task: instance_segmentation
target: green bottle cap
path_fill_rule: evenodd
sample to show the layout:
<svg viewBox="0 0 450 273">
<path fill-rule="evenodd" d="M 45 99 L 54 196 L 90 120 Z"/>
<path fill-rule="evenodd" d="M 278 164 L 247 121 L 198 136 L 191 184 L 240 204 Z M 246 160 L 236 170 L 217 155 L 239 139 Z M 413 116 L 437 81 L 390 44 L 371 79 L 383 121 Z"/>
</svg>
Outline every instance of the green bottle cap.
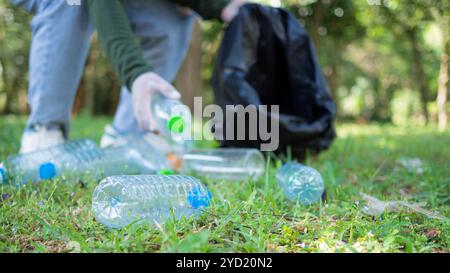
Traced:
<svg viewBox="0 0 450 273">
<path fill-rule="evenodd" d="M 167 123 L 168 128 L 171 132 L 178 133 L 183 133 L 185 129 L 185 123 L 183 117 L 179 115 L 175 115 L 170 118 Z"/>
<path fill-rule="evenodd" d="M 177 173 L 173 171 L 168 169 L 162 169 L 164 170 L 160 170 L 158 173 L 158 174 L 163 175 L 174 175 Z"/>
</svg>

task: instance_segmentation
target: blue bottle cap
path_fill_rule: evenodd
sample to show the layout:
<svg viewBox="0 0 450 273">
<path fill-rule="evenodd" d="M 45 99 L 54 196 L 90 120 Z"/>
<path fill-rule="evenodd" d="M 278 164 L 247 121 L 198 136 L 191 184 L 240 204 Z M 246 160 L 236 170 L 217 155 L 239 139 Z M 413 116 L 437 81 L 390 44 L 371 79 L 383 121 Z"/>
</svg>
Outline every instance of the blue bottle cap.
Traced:
<svg viewBox="0 0 450 273">
<path fill-rule="evenodd" d="M 201 208 L 209 206 L 212 198 L 212 196 L 210 192 L 206 190 L 206 192 L 201 189 L 198 187 L 196 187 L 189 193 L 188 198 L 189 204 L 195 209 Z"/>
<path fill-rule="evenodd" d="M 53 179 L 56 175 L 56 166 L 52 163 L 48 162 L 50 163 L 45 163 L 40 165 L 39 170 L 39 178 L 43 180 L 49 180 Z"/>
<path fill-rule="evenodd" d="M 0 184 L 6 183 L 7 181 L 7 172 L 5 167 L 3 163 L 0 163 Z"/>
</svg>

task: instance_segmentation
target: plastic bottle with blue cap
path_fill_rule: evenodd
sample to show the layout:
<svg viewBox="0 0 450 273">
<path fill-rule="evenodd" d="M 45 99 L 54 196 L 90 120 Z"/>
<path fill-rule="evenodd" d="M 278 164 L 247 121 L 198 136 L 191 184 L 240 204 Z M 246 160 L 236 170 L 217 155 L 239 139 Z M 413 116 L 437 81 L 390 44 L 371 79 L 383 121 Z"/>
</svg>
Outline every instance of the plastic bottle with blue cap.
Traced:
<svg viewBox="0 0 450 273">
<path fill-rule="evenodd" d="M 8 157 L 7 164 L 8 175 L 12 184 L 21 185 L 31 182 L 33 183 L 45 180 L 50 180 L 62 175 L 68 180 L 78 181 L 81 175 L 91 173 L 95 175 L 96 166 L 98 166 L 102 159 L 103 153 L 92 140 L 80 139 L 82 140 L 70 141 L 60 145 L 41 150 L 36 151 L 32 153 L 15 155 Z"/>
<path fill-rule="evenodd" d="M 292 201 L 304 205 L 310 205 L 320 201 L 325 191 L 325 187 L 323 179 L 320 173 L 313 168 L 299 163 L 291 162 L 282 166 L 278 171 L 276 175 L 276 179 L 279 185 L 283 190 L 287 198 Z"/>
<path fill-rule="evenodd" d="M 145 175 L 143 176 L 118 176 L 108 177 L 99 184 L 94 191 L 92 199 L 92 204 L 94 215 L 97 221 L 110 228 L 123 228 L 133 223 L 140 223 L 144 222 L 156 224 L 162 224 L 173 216 L 176 219 L 193 217 L 197 217 L 202 213 L 204 209 L 210 206 L 212 195 L 201 181 L 191 176 L 173 175 Z"/>
<path fill-rule="evenodd" d="M 125 175 L 152 174 L 161 169 L 169 169 L 165 154 L 160 152 L 143 138 L 139 137 L 129 137 L 123 145 L 102 150 L 91 140 L 84 140 L 69 141 L 63 144 L 44 150 L 37 151 L 33 153 L 10 156 L 7 161 L 9 174 L 12 184 L 21 185 L 31 182 L 35 183 L 45 180 L 51 180 L 57 177 L 63 177 L 65 182 L 77 182 L 81 179 L 88 181 L 96 181 L 108 176 L 117 175 Z M 2 177 L 6 177 L 6 167 L 2 173 Z"/>
</svg>

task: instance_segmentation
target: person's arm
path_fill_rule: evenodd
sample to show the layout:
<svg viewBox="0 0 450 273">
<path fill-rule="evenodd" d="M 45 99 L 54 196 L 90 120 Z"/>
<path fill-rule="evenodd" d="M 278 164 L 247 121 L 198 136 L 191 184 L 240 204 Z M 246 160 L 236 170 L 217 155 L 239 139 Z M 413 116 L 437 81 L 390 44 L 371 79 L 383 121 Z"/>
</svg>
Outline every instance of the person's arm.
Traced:
<svg viewBox="0 0 450 273">
<path fill-rule="evenodd" d="M 151 64 L 145 60 L 141 49 L 133 34 L 130 24 L 121 0 L 87 0 L 89 13 L 97 30 L 100 44 L 120 81 L 131 90 L 133 83 L 139 75 L 153 70 Z M 242 0 L 170 0 L 180 5 L 186 6 L 194 10 L 206 19 L 222 19 L 229 22 L 237 12 L 238 8 L 246 1 Z"/>
<path fill-rule="evenodd" d="M 87 0 L 89 13 L 97 30 L 100 43 L 115 72 L 118 76 L 122 84 L 126 85 L 132 94 L 132 99 L 134 115 L 140 127 L 146 130 L 151 130 L 156 131 L 156 124 L 153 119 L 150 109 L 150 104 L 153 93 L 158 92 L 171 99 L 179 99 L 180 95 L 176 89 L 169 83 L 161 77 L 152 71 L 152 66 L 145 59 L 138 43 L 135 39 L 123 6 L 121 1 L 117 0 Z"/>
<path fill-rule="evenodd" d="M 141 127 L 147 130 L 155 130 L 155 123 L 152 118 L 149 105 L 151 100 L 151 95 L 156 92 L 160 92 L 169 98 L 175 99 L 179 99 L 180 95 L 173 86 L 158 75 L 152 72 L 152 66 L 146 61 L 139 45 L 134 36 L 127 16 L 121 0 L 87 0 L 88 8 L 93 23 L 97 30 L 100 43 L 102 48 L 119 78 L 122 84 L 126 85 L 132 94 L 133 108 L 136 119 Z M 220 18 L 228 22 L 236 15 L 239 7 L 246 0 L 204 0 L 192 1 L 184 0 L 171 0 L 181 5 L 187 5 L 195 10 L 206 18 Z"/>
<path fill-rule="evenodd" d="M 120 81 L 131 90 L 133 83 L 137 77 L 146 72 L 152 71 L 152 67 L 145 59 L 142 51 L 134 36 L 127 16 L 124 9 L 122 2 L 118 0 L 88 0 L 87 3 L 90 16 L 97 31 L 99 40 L 102 48 Z"/>
</svg>

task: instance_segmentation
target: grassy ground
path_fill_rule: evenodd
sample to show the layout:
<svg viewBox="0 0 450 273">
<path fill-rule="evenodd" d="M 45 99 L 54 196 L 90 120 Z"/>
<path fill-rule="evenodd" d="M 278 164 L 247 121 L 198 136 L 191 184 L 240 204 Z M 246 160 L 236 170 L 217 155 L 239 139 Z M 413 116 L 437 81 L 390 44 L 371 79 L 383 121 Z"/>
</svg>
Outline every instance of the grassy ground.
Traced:
<svg viewBox="0 0 450 273">
<path fill-rule="evenodd" d="M 213 183 L 205 181 L 214 195 L 213 206 L 197 220 L 170 221 L 162 227 L 132 227 L 119 231 L 108 230 L 94 220 L 91 209 L 91 194 L 96 184 L 80 185 L 66 185 L 49 182 L 17 189 L 6 187 L 0 188 L 0 252 L 231 252 L 438 252 L 450 252 L 450 221 L 433 220 L 420 215 L 407 212 L 387 213 L 376 219 L 363 214 L 358 192 L 365 192 L 383 200 L 407 200 L 427 203 L 427 209 L 448 217 L 450 213 L 450 132 L 439 133 L 432 128 L 399 128 L 388 126 L 367 125 L 363 126 L 342 125 L 338 127 L 339 138 L 330 150 L 313 159 L 309 159 L 308 163 L 320 171 L 326 181 L 329 196 L 327 203 L 306 207 L 293 204 L 285 200 L 274 180 L 275 166 L 281 163 L 275 159 L 266 177 L 257 183 Z M 18 149 L 23 119 L 2 117 L 0 121 L 0 160 Z M 89 119 L 85 117 L 75 120 L 72 138 L 87 137 L 99 140 L 103 126 L 110 120 L 101 118 Z M 425 165 L 423 175 L 410 172 L 396 163 L 402 157 L 421 158 Z"/>
</svg>

